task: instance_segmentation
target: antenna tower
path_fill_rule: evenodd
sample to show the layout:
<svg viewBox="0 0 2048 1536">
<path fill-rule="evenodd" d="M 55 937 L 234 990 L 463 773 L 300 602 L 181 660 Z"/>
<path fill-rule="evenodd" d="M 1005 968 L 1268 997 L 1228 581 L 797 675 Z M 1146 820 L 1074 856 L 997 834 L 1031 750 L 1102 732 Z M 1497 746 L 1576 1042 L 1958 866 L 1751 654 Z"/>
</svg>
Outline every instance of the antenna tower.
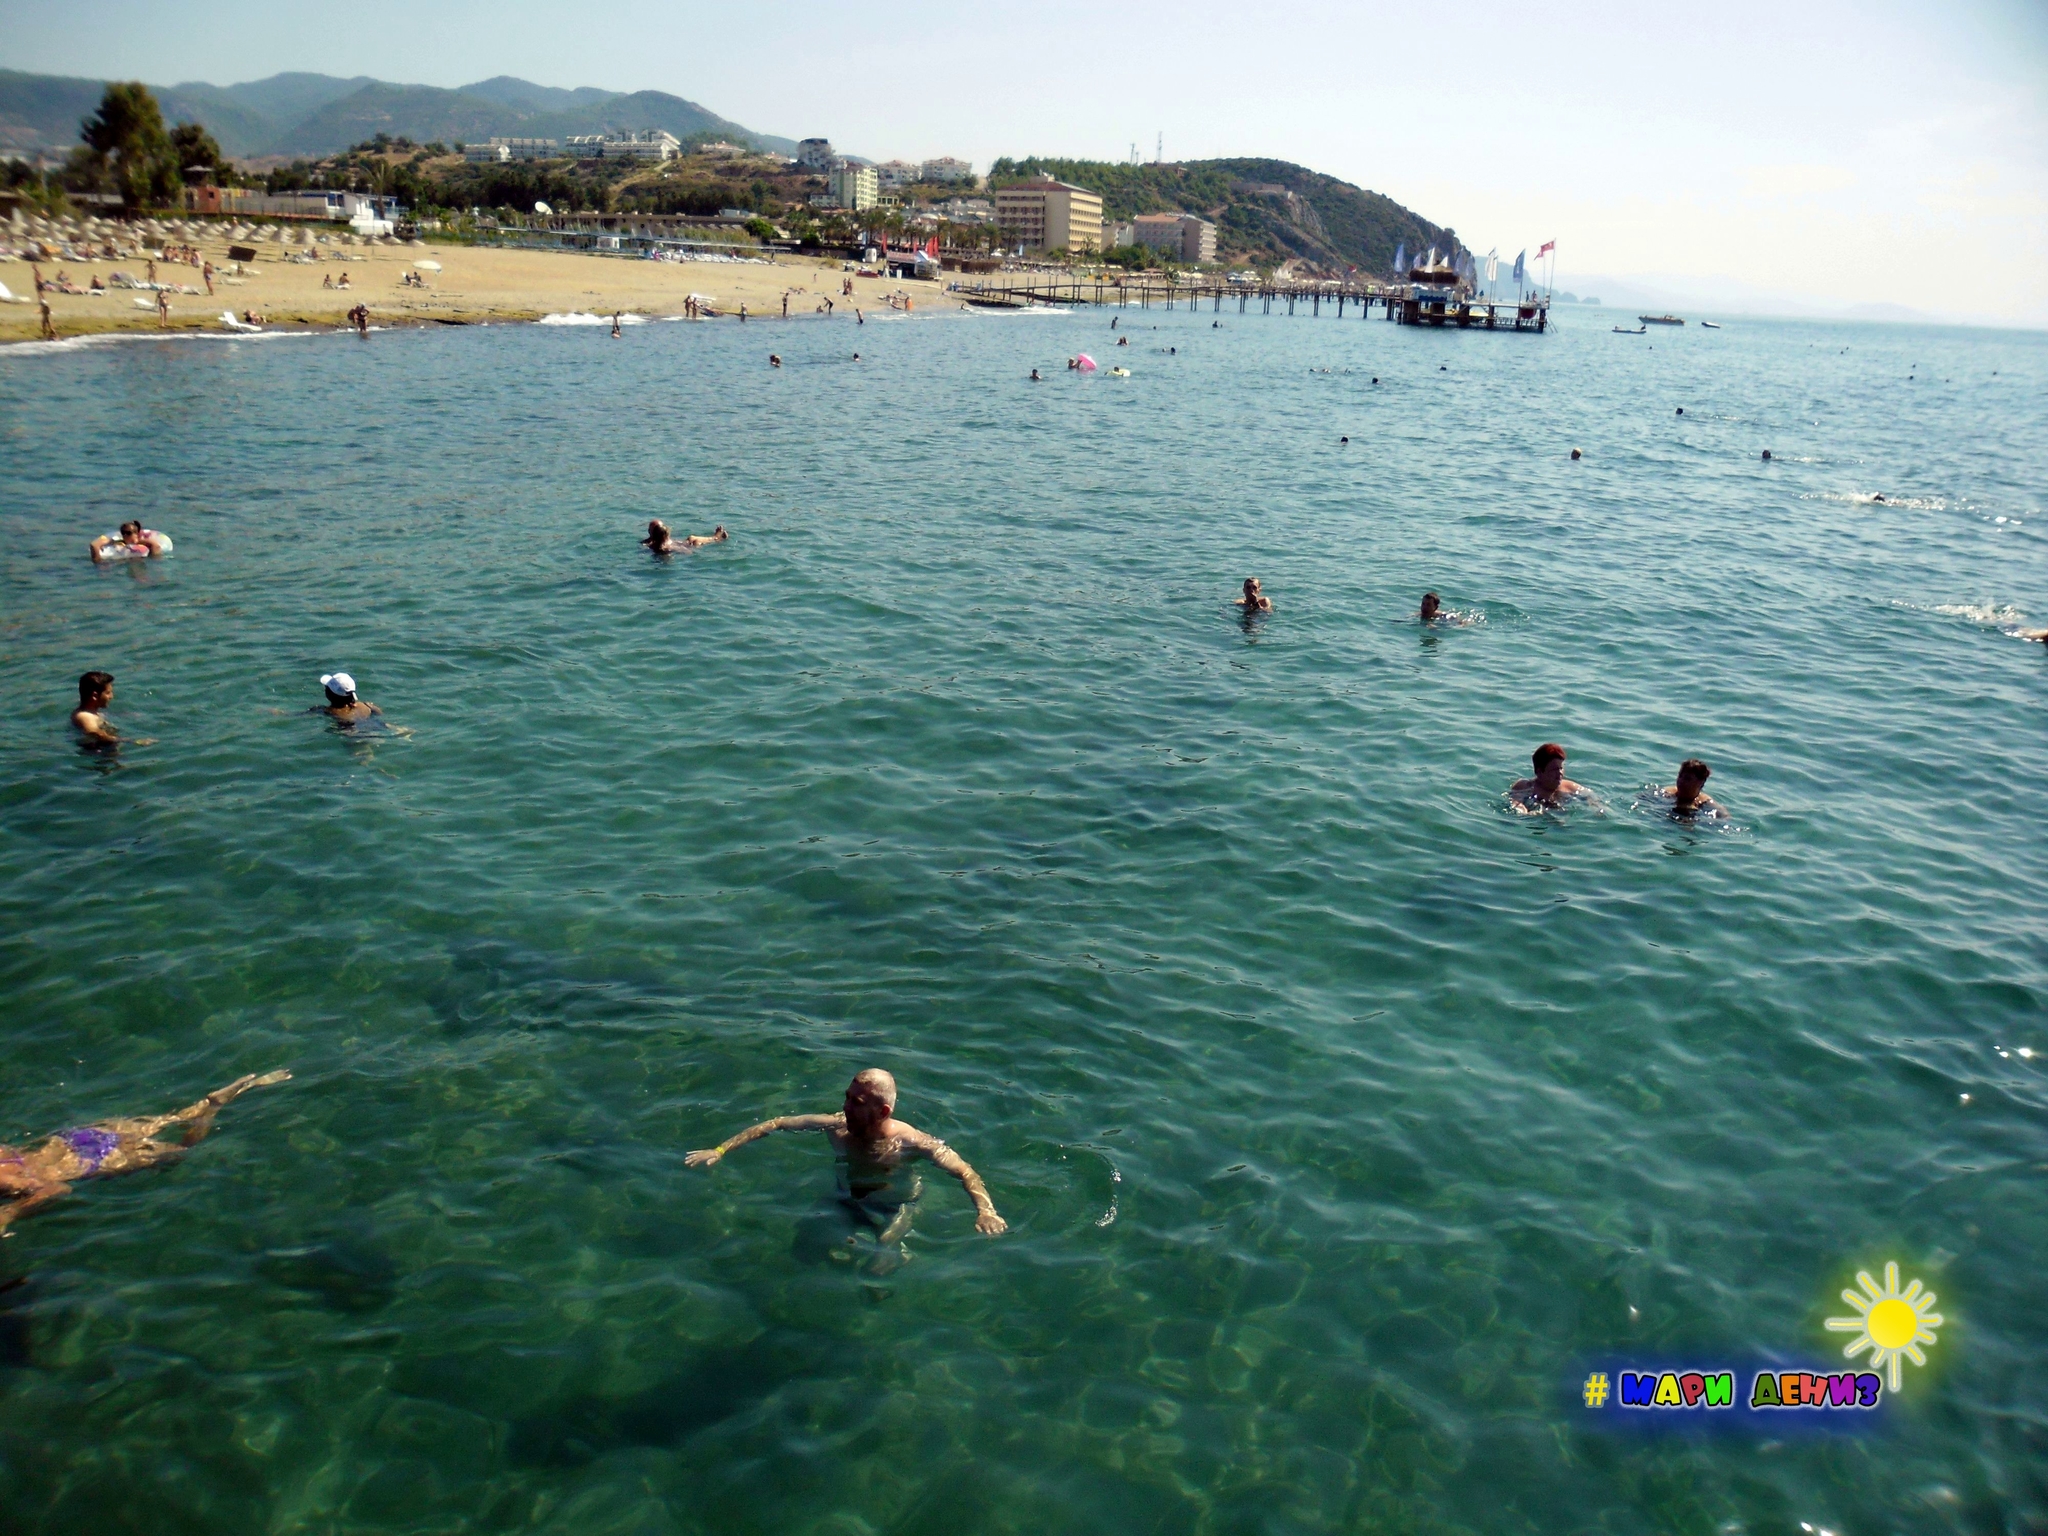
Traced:
<svg viewBox="0 0 2048 1536">
<path fill-rule="evenodd" d="M 1158 135 L 1155 150 L 1155 164 L 1163 164 L 1163 129 Z"/>
</svg>

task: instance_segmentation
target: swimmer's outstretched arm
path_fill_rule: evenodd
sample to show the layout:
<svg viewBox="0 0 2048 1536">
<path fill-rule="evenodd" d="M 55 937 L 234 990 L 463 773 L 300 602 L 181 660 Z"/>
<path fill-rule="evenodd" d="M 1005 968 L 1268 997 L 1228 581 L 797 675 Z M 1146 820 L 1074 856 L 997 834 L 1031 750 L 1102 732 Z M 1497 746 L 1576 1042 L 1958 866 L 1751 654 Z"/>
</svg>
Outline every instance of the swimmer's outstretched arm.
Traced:
<svg viewBox="0 0 2048 1536">
<path fill-rule="evenodd" d="M 798 1115 L 779 1117 L 753 1125 L 711 1149 L 694 1150 L 686 1154 L 685 1165 L 690 1167 L 713 1166 L 729 1151 L 774 1132 L 786 1130 L 838 1130 L 844 1128 L 845 1120 L 843 1113 Z"/>
<path fill-rule="evenodd" d="M 72 1187 L 67 1183 L 57 1182 L 41 1186 L 22 1198 L 6 1204 L 0 1204 L 0 1235 L 7 1235 L 7 1229 L 13 1221 L 70 1193 Z"/>
<path fill-rule="evenodd" d="M 984 1183 L 972 1167 L 946 1144 L 921 1132 L 905 1138 L 906 1143 L 928 1157 L 936 1167 L 958 1180 L 976 1207 L 978 1231 L 986 1235 L 999 1235 L 1007 1230 L 1007 1222 L 998 1214 Z"/>
</svg>

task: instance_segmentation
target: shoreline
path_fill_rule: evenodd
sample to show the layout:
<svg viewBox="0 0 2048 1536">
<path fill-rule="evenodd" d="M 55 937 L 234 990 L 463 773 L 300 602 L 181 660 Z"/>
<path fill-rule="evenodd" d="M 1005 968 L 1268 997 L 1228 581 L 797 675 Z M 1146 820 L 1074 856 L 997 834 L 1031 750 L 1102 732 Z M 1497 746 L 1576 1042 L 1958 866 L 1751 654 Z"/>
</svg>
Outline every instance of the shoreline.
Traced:
<svg viewBox="0 0 2048 1536">
<path fill-rule="evenodd" d="M 318 260 L 298 263 L 271 245 L 238 276 L 230 275 L 226 239 L 206 235 L 197 248 L 216 268 L 214 294 L 173 294 L 169 326 L 135 300 L 148 289 L 111 288 L 100 296 L 46 292 L 59 345 L 102 335 L 233 335 L 322 334 L 352 329 L 346 313 L 359 304 L 368 307 L 372 330 L 531 323 L 559 314 L 634 314 L 651 321 L 682 320 L 692 297 L 713 308 L 702 320 L 737 320 L 744 304 L 748 323 L 781 323 L 784 296 L 790 304 L 787 320 L 825 318 L 820 300 L 830 298 L 834 315 L 905 313 L 887 304 L 890 294 L 907 294 L 916 312 L 954 312 L 968 306 L 937 284 L 909 279 L 854 277 L 838 259 L 780 256 L 757 263 L 655 261 L 596 254 L 466 246 L 320 247 Z M 0 263 L 0 282 L 31 302 L 0 306 L 0 347 L 43 342 L 28 262 Z M 80 286 L 117 271 L 142 279 L 148 258 L 38 263 L 48 283 L 62 271 Z M 187 265 L 158 263 L 160 280 L 201 286 L 202 272 Z M 223 311 L 261 315 L 262 331 L 240 331 L 222 324 Z M 427 259 L 442 269 L 422 272 L 427 287 L 404 287 L 399 280 Z M 321 286 L 345 274 L 348 288 Z M 848 278 L 854 284 L 851 298 L 841 291 Z"/>
</svg>

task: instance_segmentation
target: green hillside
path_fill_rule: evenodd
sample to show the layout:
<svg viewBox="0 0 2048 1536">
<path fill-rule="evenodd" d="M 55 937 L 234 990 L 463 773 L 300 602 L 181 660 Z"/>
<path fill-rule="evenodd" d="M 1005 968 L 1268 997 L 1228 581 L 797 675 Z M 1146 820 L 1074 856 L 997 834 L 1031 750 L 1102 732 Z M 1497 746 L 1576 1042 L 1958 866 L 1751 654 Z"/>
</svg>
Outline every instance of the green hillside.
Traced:
<svg viewBox="0 0 2048 1536">
<path fill-rule="evenodd" d="M 616 93 L 583 86 L 574 90 L 545 87 L 503 76 L 454 90 L 293 72 L 227 87 L 195 82 L 153 88 L 168 122 L 195 121 L 207 127 L 231 157 L 330 154 L 382 134 L 425 142 L 476 141 L 495 135 L 557 138 L 614 131 L 667 130 L 682 139 L 722 137 L 774 150 L 793 152 L 794 141 L 753 132 L 685 99 L 663 92 Z M 0 70 L 0 147 L 63 147 L 77 142 L 80 121 L 97 107 L 105 82 Z"/>
<path fill-rule="evenodd" d="M 1397 247 L 1404 242 L 1413 255 L 1433 245 L 1446 254 L 1463 250 L 1453 230 L 1433 224 L 1389 198 L 1284 160 L 1244 158 L 1143 165 L 1033 157 L 997 161 L 989 173 L 992 186 L 1042 173 L 1101 194 L 1107 220 L 1125 220 L 1144 212 L 1194 212 L 1217 223 L 1219 257 L 1225 261 L 1270 264 L 1290 259 L 1305 261 L 1339 276 L 1353 268 L 1372 276 L 1390 276 Z"/>
</svg>

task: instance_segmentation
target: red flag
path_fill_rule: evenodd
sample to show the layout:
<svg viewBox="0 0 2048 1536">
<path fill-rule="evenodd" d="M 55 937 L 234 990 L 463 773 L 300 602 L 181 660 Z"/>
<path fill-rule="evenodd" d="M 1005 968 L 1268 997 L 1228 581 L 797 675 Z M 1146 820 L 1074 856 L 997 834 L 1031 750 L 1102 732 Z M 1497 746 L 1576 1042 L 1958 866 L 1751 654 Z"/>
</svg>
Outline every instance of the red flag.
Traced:
<svg viewBox="0 0 2048 1536">
<path fill-rule="evenodd" d="M 1555 249 L 1555 241 L 1553 240 L 1544 243 L 1539 249 L 1537 253 L 1538 259 Z"/>
</svg>

